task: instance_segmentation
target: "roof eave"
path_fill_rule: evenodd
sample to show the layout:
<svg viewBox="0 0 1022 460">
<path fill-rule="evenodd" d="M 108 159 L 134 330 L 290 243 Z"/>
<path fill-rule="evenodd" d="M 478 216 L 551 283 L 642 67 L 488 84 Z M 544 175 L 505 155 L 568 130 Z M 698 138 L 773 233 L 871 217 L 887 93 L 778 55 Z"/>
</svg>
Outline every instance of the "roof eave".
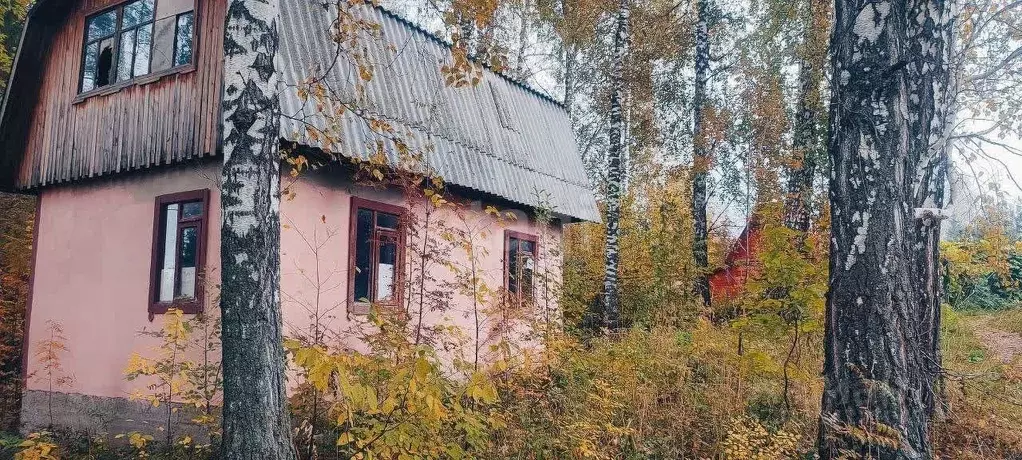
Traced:
<svg viewBox="0 0 1022 460">
<path fill-rule="evenodd" d="M 4 147 L 11 135 L 10 120 L 11 113 L 10 98 L 23 69 L 22 58 L 25 53 L 26 39 L 36 26 L 34 21 L 42 6 L 52 3 L 48 0 L 39 0 L 31 5 L 26 13 L 25 21 L 20 33 L 18 45 L 7 81 L 0 110 L 0 147 Z M 5 191 L 19 193 L 24 193 L 29 189 L 17 187 L 17 171 L 12 170 L 5 173 L 0 172 L 0 191 Z M 0 165 L 4 158 L 0 155 Z M 15 163 L 20 164 L 21 160 L 19 158 Z M 5 154 L 10 149 L 4 148 Z"/>
</svg>

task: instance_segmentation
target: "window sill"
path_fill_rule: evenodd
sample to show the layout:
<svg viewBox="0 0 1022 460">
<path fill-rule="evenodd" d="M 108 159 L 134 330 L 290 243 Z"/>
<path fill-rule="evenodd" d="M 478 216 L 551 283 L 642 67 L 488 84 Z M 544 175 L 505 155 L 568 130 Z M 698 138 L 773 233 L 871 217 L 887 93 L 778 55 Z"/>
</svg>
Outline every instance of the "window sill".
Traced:
<svg viewBox="0 0 1022 460">
<path fill-rule="evenodd" d="M 95 97 L 105 96 L 119 92 L 126 88 L 134 86 L 142 86 L 159 80 L 168 76 L 180 74 L 186 74 L 196 71 L 195 64 L 187 64 L 182 66 L 174 67 L 157 72 L 152 73 L 139 77 L 98 88 L 79 94 L 72 100 L 72 104 L 78 104 Z"/>
<path fill-rule="evenodd" d="M 371 312 L 372 304 L 368 302 L 354 301 L 349 300 L 348 305 L 348 313 L 353 315 L 364 316 L 368 315 Z M 378 303 L 376 307 L 392 310 L 399 308 L 397 303 Z"/>
<path fill-rule="evenodd" d="M 202 312 L 201 300 L 197 299 L 190 299 L 186 300 L 182 299 L 171 302 L 161 302 L 151 304 L 149 310 L 149 320 L 152 322 L 156 314 L 165 314 L 171 309 L 176 309 L 181 310 L 183 314 L 198 314 Z"/>
<path fill-rule="evenodd" d="M 371 310 L 371 304 L 366 302 L 360 302 L 354 301 L 349 303 L 349 313 L 356 315 L 368 315 Z"/>
</svg>

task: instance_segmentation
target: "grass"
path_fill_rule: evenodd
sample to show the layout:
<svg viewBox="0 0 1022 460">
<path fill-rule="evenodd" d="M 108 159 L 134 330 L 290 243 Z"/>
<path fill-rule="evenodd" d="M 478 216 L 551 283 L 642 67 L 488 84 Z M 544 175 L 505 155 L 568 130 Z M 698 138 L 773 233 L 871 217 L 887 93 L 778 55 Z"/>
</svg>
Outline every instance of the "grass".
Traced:
<svg viewBox="0 0 1022 460">
<path fill-rule="evenodd" d="M 1016 304 L 1009 308 L 988 313 L 983 313 L 977 316 L 988 316 L 995 321 L 996 326 L 1005 331 L 1022 335 L 1022 304 Z"/>
<path fill-rule="evenodd" d="M 1003 363 L 976 334 L 976 329 L 994 327 L 1007 332 L 1022 333 L 1022 309 L 960 312 L 944 310 L 944 330 L 942 347 L 945 371 L 945 389 L 947 403 L 944 417 L 939 419 L 935 428 L 939 452 L 945 458 L 975 459 L 1006 458 L 1022 451 L 1022 433 L 1016 428 L 1022 424 L 1022 361 L 1018 357 L 1012 363 Z"/>
</svg>

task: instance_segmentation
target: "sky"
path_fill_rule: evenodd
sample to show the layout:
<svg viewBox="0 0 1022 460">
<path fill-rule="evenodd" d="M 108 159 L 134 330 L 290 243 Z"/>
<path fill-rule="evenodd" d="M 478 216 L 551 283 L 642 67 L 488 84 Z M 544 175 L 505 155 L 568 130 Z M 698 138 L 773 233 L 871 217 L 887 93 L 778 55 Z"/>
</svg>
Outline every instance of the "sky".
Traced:
<svg viewBox="0 0 1022 460">
<path fill-rule="evenodd" d="M 998 146 L 989 146 L 988 151 L 999 161 L 983 158 L 979 158 L 973 161 L 971 165 L 979 179 L 981 183 L 990 182 L 996 183 L 1002 191 L 1014 197 L 1022 197 L 1022 190 L 1018 187 L 1022 185 L 1022 155 L 1018 155 Z M 1022 151 L 1022 141 L 1015 136 L 997 140 Z M 967 161 L 962 155 L 956 155 L 955 162 L 960 163 Z M 962 165 L 962 169 L 967 169 L 967 165 Z"/>
</svg>

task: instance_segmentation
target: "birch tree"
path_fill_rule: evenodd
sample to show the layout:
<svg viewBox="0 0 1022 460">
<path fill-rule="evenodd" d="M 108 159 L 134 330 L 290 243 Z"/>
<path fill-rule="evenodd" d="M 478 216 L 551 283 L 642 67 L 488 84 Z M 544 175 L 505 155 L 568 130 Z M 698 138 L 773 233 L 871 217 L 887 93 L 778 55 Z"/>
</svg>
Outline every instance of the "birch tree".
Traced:
<svg viewBox="0 0 1022 460">
<path fill-rule="evenodd" d="M 629 24 L 630 8 L 627 0 L 620 0 L 616 27 L 611 71 L 610 114 L 606 205 L 605 271 L 604 286 L 604 325 L 607 329 L 614 330 L 620 326 L 620 305 L 618 280 L 619 262 L 619 224 L 621 208 L 623 141 L 624 119 L 622 111 L 622 99 L 624 91 L 624 63 L 629 33 Z"/>
<path fill-rule="evenodd" d="M 912 172 L 906 179 L 910 181 L 907 202 L 912 211 L 912 219 L 907 227 L 914 258 L 911 276 L 915 291 L 915 334 L 923 342 L 919 344 L 923 354 L 923 395 L 928 415 L 934 415 L 939 402 L 938 384 L 942 366 L 939 343 L 941 323 L 942 278 L 940 260 L 940 239 L 949 162 L 950 142 L 956 107 L 954 90 L 955 84 L 953 61 L 956 11 L 953 0 L 931 0 L 919 3 L 919 13 L 914 13 L 906 28 L 910 47 L 899 62 L 905 62 L 908 120 L 909 130 L 907 160 Z"/>
<path fill-rule="evenodd" d="M 278 4 L 276 0 L 231 0 L 228 7 L 224 40 L 224 87 L 222 112 L 224 161 L 221 200 L 221 239 L 222 287 L 221 291 L 223 374 L 223 459 L 295 459 L 286 400 L 279 277 L 280 237 L 279 208 L 280 167 L 279 144 L 279 102 L 277 94 Z"/>
<path fill-rule="evenodd" d="M 825 322 L 824 385 L 819 443 L 821 458 L 837 458 L 851 453 L 878 459 L 932 459 L 929 425 L 932 410 L 935 350 L 940 317 L 930 290 L 937 274 L 936 253 L 923 242 L 939 232 L 939 209 L 943 185 L 940 169 L 947 151 L 943 146 L 948 119 L 949 56 L 953 15 L 950 2 L 935 0 L 908 2 L 837 0 L 831 43 L 832 60 L 829 153 L 833 168 L 830 184 L 832 231 L 830 254 L 830 285 Z"/>
<path fill-rule="evenodd" d="M 695 28 L 695 78 L 693 102 L 693 165 L 692 188 L 693 242 L 693 257 L 697 268 L 700 272 L 696 280 L 696 294 L 702 298 L 704 305 L 709 306 L 711 300 L 708 263 L 707 182 L 710 159 L 704 129 L 704 115 L 703 106 L 705 102 L 709 63 L 708 10 L 707 0 L 697 0 L 697 18 Z"/>
</svg>

